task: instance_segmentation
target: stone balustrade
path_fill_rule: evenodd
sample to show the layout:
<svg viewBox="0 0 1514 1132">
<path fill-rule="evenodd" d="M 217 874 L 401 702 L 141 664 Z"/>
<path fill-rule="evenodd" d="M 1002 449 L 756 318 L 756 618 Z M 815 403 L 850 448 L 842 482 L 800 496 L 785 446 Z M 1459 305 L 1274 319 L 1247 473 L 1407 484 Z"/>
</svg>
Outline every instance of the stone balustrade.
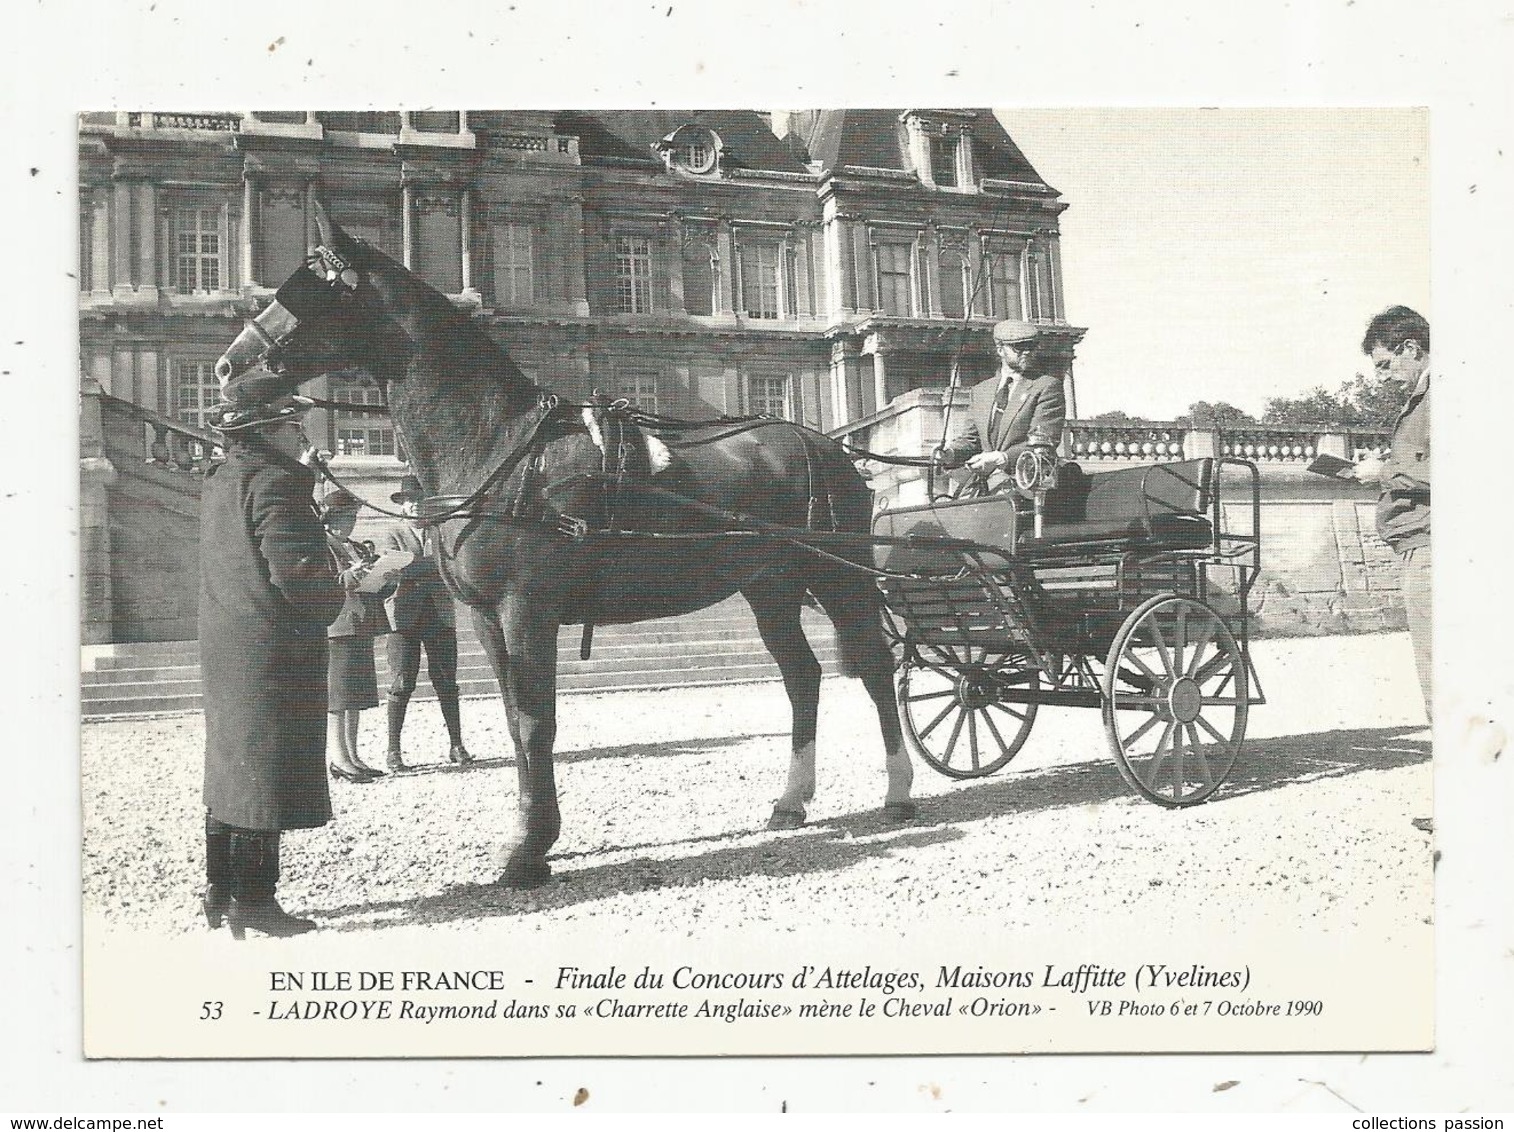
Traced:
<svg viewBox="0 0 1514 1132">
<path fill-rule="evenodd" d="M 1152 461 L 1156 462 L 1182 460 L 1188 455 L 1185 444 L 1189 430 L 1171 422 L 1108 423 L 1079 421 L 1067 423 L 1067 450 L 1073 460 L 1083 461 L 1120 460 Z"/>
<path fill-rule="evenodd" d="M 1320 450 L 1321 429 L 1250 427 L 1227 427 L 1218 432 L 1218 455 L 1247 459 L 1257 463 L 1289 463 L 1308 464 Z"/>
</svg>

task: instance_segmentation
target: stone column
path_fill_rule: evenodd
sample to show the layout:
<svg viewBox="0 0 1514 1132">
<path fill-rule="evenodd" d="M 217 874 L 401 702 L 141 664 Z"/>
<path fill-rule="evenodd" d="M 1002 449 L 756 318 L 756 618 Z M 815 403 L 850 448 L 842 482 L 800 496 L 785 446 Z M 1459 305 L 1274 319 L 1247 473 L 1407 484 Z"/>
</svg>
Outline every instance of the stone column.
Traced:
<svg viewBox="0 0 1514 1132">
<path fill-rule="evenodd" d="M 248 289 L 256 285 L 257 275 L 255 259 L 257 202 L 258 194 L 251 173 L 244 172 L 243 187 L 243 214 L 241 251 L 242 267 L 242 287 Z"/>
<path fill-rule="evenodd" d="M 924 256 L 920 259 L 927 292 L 927 318 L 943 318 L 940 291 L 940 242 L 934 223 L 928 221 L 924 234 Z"/>
<path fill-rule="evenodd" d="M 414 191 L 410 183 L 403 183 L 401 203 L 402 211 L 402 264 L 408 270 L 414 271 Z"/>
<path fill-rule="evenodd" d="M 81 644 L 110 644 L 113 636 L 113 600 L 109 527 L 109 488 L 118 479 L 118 472 L 105 455 L 100 385 L 90 377 L 81 381 L 80 428 L 80 480 L 79 523 L 81 550 Z"/>
<path fill-rule="evenodd" d="M 585 242 L 587 238 L 582 202 L 574 199 L 561 206 L 559 228 L 561 245 L 558 250 L 564 258 L 563 272 L 565 289 L 562 297 L 569 303 L 573 314 L 583 317 L 588 315 L 590 308 L 587 298 L 585 260 Z"/>
<path fill-rule="evenodd" d="M 112 268 L 113 290 L 117 298 L 127 299 L 131 297 L 134 274 L 134 267 L 131 257 L 132 244 L 131 233 L 136 220 L 133 205 L 131 182 L 117 179 L 113 184 L 111 237 L 112 243 Z"/>
<path fill-rule="evenodd" d="M 736 269 L 735 248 L 731 226 L 728 220 L 722 218 L 717 225 L 717 256 L 720 267 L 717 278 L 718 304 L 716 314 L 735 315 L 735 282 L 733 277 Z"/>
<path fill-rule="evenodd" d="M 460 245 L 461 267 L 461 288 L 463 293 L 471 295 L 478 294 L 473 284 L 472 271 L 472 232 L 473 192 L 471 188 L 463 188 L 460 195 Z"/>
<path fill-rule="evenodd" d="M 876 347 L 872 355 L 873 365 L 873 372 L 874 412 L 881 411 L 889 402 L 884 354 L 881 347 Z"/>
<path fill-rule="evenodd" d="M 667 250 L 669 298 L 669 311 L 676 313 L 686 313 L 684 288 L 683 261 L 684 236 L 681 225 L 673 218 L 666 227 L 667 235 L 663 241 L 663 245 Z"/>
</svg>

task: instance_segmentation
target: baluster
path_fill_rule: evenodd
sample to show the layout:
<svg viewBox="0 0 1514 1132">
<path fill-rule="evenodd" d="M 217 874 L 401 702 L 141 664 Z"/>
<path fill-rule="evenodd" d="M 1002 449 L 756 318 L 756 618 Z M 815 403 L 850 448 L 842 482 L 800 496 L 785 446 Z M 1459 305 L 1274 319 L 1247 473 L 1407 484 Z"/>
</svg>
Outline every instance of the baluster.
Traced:
<svg viewBox="0 0 1514 1132">
<path fill-rule="evenodd" d="M 148 422 L 154 434 L 150 447 L 150 457 L 146 462 L 167 466 L 169 457 L 169 449 L 167 441 L 167 429 L 164 423 L 155 421 Z"/>
</svg>

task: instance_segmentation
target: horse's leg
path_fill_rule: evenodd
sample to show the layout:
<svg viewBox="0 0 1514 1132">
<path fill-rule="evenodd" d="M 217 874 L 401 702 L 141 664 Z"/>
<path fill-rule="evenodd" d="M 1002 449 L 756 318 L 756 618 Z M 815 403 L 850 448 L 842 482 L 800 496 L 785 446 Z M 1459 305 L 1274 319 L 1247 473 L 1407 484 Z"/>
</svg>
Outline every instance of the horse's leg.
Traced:
<svg viewBox="0 0 1514 1132">
<path fill-rule="evenodd" d="M 883 815 L 891 821 L 912 821 L 918 809 L 911 799 L 913 772 L 900 725 L 894 678 L 894 659 L 883 631 L 878 598 L 868 578 L 834 574 L 828 579 L 816 579 L 810 587 L 834 625 L 842 674 L 860 678 L 876 709 L 884 743 L 888 782 Z"/>
<path fill-rule="evenodd" d="M 768 825 L 769 829 L 792 829 L 803 825 L 806 819 L 805 804 L 813 799 L 816 784 L 815 749 L 821 668 L 803 632 L 800 615 L 804 589 L 785 579 L 762 579 L 741 590 L 752 610 L 762 639 L 780 669 L 792 710 L 792 750 L 786 787 L 774 806 Z"/>
<path fill-rule="evenodd" d="M 518 782 L 516 830 L 508 841 L 501 883 L 514 887 L 534 887 L 550 878 L 550 869 L 545 860 L 547 850 L 559 835 L 560 823 L 552 764 L 552 746 L 555 730 L 556 625 L 549 631 L 550 654 L 544 666 L 541 657 L 532 653 L 531 633 L 507 632 L 501 609 L 473 608 L 474 626 L 500 686 L 509 730 L 515 747 Z"/>
</svg>

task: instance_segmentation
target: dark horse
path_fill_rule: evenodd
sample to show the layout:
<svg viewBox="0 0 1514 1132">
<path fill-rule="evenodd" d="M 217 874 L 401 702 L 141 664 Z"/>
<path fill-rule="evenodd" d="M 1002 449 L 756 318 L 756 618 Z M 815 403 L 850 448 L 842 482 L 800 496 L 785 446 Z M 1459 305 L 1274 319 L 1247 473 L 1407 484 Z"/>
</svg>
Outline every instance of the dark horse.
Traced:
<svg viewBox="0 0 1514 1132">
<path fill-rule="evenodd" d="M 882 632 L 879 595 L 868 574 L 772 533 L 771 526 L 808 529 L 819 497 L 825 527 L 865 534 L 871 522 L 871 493 L 837 443 L 778 420 L 678 433 L 672 466 L 651 477 L 644 455 L 635 482 L 611 490 L 627 461 L 606 460 L 608 436 L 579 412 L 566 413 L 519 370 L 503 349 L 444 297 L 394 261 L 317 213 L 322 247 L 281 286 L 274 301 L 244 329 L 217 365 L 222 382 L 259 363 L 287 376 L 290 389 L 323 373 L 361 368 L 379 381 L 415 472 L 430 497 L 422 513 L 436 520 L 439 567 L 451 591 L 467 605 L 498 680 L 518 758 L 520 821 L 501 880 L 516 887 L 540 884 L 551 875 L 545 856 L 561 831 L 553 765 L 558 631 L 562 624 L 635 622 L 687 613 L 741 591 L 781 672 L 793 711 L 792 756 L 786 788 L 775 803 L 770 828 L 800 826 L 815 789 L 815 737 L 821 669 L 801 629 L 801 608 L 811 594 L 834 624 L 844 672 L 860 677 L 876 707 L 885 745 L 887 818 L 910 819 L 911 770 L 896 712 L 892 657 Z M 870 557 L 860 540 L 840 553 L 862 562 Z M 561 528 L 579 518 L 577 539 Z M 714 534 L 736 526 L 746 534 Z"/>
</svg>

